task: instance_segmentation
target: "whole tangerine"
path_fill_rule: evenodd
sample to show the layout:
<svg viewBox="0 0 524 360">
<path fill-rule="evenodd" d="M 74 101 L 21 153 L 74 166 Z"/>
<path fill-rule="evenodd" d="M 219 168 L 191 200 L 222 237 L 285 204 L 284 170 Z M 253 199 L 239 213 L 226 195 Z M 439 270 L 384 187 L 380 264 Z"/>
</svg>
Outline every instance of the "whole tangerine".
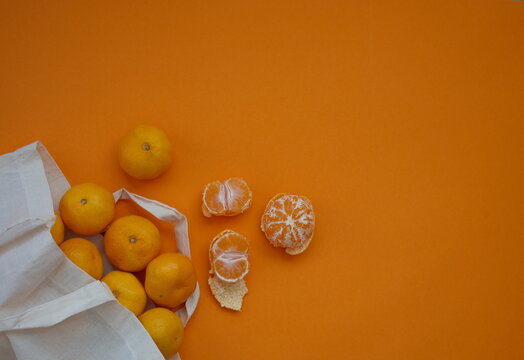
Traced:
<svg viewBox="0 0 524 360">
<path fill-rule="evenodd" d="M 81 238 L 72 238 L 63 242 L 60 246 L 61 249 L 68 258 L 76 265 L 94 278 L 100 280 L 103 274 L 103 263 L 101 255 L 96 245 L 87 239 Z"/>
<path fill-rule="evenodd" d="M 143 312 L 147 302 L 147 297 L 144 288 L 140 282 L 132 273 L 115 270 L 115 271 L 110 272 L 101 279 L 109 288 L 119 303 L 138 316 Z"/>
<path fill-rule="evenodd" d="M 138 318 L 161 352 L 166 359 L 177 353 L 182 343 L 184 334 L 184 330 L 182 322 L 178 315 L 172 311 L 161 307 L 156 307 L 145 312 Z"/>
<path fill-rule="evenodd" d="M 145 289 L 147 294 L 156 304 L 170 308 L 173 308 L 183 303 L 192 294 L 196 287 L 197 281 L 194 266 L 189 258 L 180 253 L 166 253 L 160 255 L 150 262 L 146 268 L 145 283 Z"/>
<path fill-rule="evenodd" d="M 116 219 L 111 225 L 104 236 L 104 247 L 105 253 L 109 261 L 120 270 L 132 272 L 143 270 L 151 260 L 155 258 L 159 253 L 161 248 L 160 234 L 158 228 L 149 220 L 143 217 L 135 215 L 128 215 Z"/>
<path fill-rule="evenodd" d="M 63 242 L 64 238 L 64 233 L 65 229 L 64 228 L 64 224 L 59 214 L 55 211 L 54 210 L 55 218 L 56 218 L 55 222 L 51 228 L 50 231 L 53 238 L 57 245 L 59 245 Z"/>
<path fill-rule="evenodd" d="M 115 207 L 114 198 L 111 192 L 100 186 L 93 183 L 86 183 L 72 186 L 63 196 L 60 201 L 59 208 L 62 220 L 68 228 L 78 235 L 88 236 L 98 234 L 112 221 L 115 211 Z"/>
<path fill-rule="evenodd" d="M 172 161 L 172 146 L 165 132 L 157 127 L 141 125 L 131 130 L 120 142 L 118 146 L 118 159 L 120 167 L 129 175 L 136 179 L 147 180 L 156 178 L 166 171 Z"/>
</svg>

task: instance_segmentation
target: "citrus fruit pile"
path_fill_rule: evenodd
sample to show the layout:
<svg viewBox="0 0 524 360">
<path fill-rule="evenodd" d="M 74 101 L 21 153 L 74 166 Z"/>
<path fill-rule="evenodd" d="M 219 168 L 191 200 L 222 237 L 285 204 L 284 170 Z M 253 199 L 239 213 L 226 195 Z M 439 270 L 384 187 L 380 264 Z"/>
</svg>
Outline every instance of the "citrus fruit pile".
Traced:
<svg viewBox="0 0 524 360">
<path fill-rule="evenodd" d="M 115 203 L 113 194 L 101 186 L 91 183 L 85 183 L 73 186 L 64 194 L 59 203 L 59 212 L 55 212 L 56 220 L 51 229 L 51 235 L 64 254 L 76 265 L 92 277 L 105 283 L 120 304 L 136 315 L 163 355 L 168 358 L 176 353 L 182 344 L 184 333 L 182 321 L 173 310 L 184 303 L 195 290 L 197 283 L 195 270 L 190 259 L 181 253 L 169 252 L 160 254 L 161 250 L 160 232 L 155 224 L 142 216 L 130 215 L 115 218 Z M 139 126 L 132 130 L 120 143 L 118 149 L 119 162 L 123 170 L 135 179 L 154 179 L 165 171 L 171 162 L 171 146 L 163 130 L 148 126 Z M 105 256 L 116 269 L 104 275 L 104 266 L 101 253 L 93 242 L 82 237 L 95 235 L 104 234 L 103 247 Z M 157 306 L 144 312 L 149 297 Z M 145 277 L 142 284 L 134 273 L 139 272 L 145 270 Z M 66 227 L 77 236 L 64 240 Z"/>
<path fill-rule="evenodd" d="M 190 259 L 181 253 L 161 251 L 160 232 L 153 222 L 136 214 L 115 218 L 115 205 L 113 195 L 102 187 L 92 183 L 86 183 L 71 187 L 63 196 L 59 205 L 59 213 L 55 211 L 56 221 L 51 230 L 52 237 L 68 258 L 92 277 L 105 283 L 120 303 L 137 316 L 162 353 L 167 358 L 176 353 L 180 347 L 184 334 L 183 324 L 173 309 L 183 304 L 195 290 L 197 281 L 194 267 Z M 245 280 L 250 268 L 249 257 L 249 241 L 245 236 L 227 228 L 213 238 L 209 248 L 210 274 L 208 281 L 211 291 L 221 306 L 237 311 L 241 310 L 243 298 L 248 291 Z M 306 196 L 279 193 L 269 201 L 261 218 L 261 229 L 270 244 L 275 247 L 285 249 L 286 254 L 297 255 L 306 250 L 311 242 L 315 228 L 315 216 L 311 202 Z M 122 139 L 118 147 L 118 159 L 121 169 L 134 179 L 147 180 L 156 178 L 167 170 L 172 161 L 172 147 L 165 133 L 157 128 L 143 125 L 135 128 Z M 223 181 L 214 181 L 206 185 L 202 194 L 202 212 L 205 217 L 222 216 L 230 217 L 240 215 L 249 209 L 253 198 L 252 191 L 243 179 L 234 177 Z M 102 254 L 92 242 L 79 236 L 89 236 L 104 233 L 104 254 L 116 269 L 104 275 Z M 65 226 L 78 236 L 64 241 Z M 149 297 L 158 306 L 144 312 Z M 133 274 L 144 270 L 145 276 L 143 283 Z"/>
</svg>

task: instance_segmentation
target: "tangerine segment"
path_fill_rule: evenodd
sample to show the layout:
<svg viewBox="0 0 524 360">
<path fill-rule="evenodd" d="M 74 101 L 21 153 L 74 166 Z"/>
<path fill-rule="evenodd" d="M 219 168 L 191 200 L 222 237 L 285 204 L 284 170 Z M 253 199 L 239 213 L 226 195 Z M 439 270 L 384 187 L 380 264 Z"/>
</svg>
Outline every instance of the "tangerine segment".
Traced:
<svg viewBox="0 0 524 360">
<path fill-rule="evenodd" d="M 248 250 L 248 242 L 246 237 L 231 230 L 224 230 L 214 238 L 211 244 L 210 249 L 210 257 L 214 259 L 221 254 L 225 252 L 232 254 L 238 253 L 239 254 L 247 254 Z"/>
<path fill-rule="evenodd" d="M 218 278 L 226 282 L 235 282 L 239 280 L 243 279 L 249 270 L 249 264 L 247 259 L 247 255 L 241 254 L 233 254 L 225 252 L 216 257 L 213 263 L 213 267 L 214 271 Z"/>
<path fill-rule="evenodd" d="M 222 183 L 218 181 L 214 181 L 206 185 L 203 193 L 202 208 L 203 213 L 206 217 L 210 217 L 213 215 L 223 214 L 226 212 L 225 203 L 224 187 Z"/>
<path fill-rule="evenodd" d="M 315 217 L 312 205 L 309 199 L 304 196 L 294 195 L 281 193 L 277 195 L 269 201 L 261 220 L 261 229 L 272 246 L 286 248 L 286 252 L 293 255 L 303 252 L 308 246 L 313 236 L 315 225 Z"/>
<path fill-rule="evenodd" d="M 243 179 L 237 178 L 230 178 L 223 182 L 215 181 L 210 183 L 205 187 L 202 200 L 202 209 L 203 213 L 206 217 L 217 216 L 234 216 L 245 212 L 250 206 L 252 199 L 252 193 L 248 185 Z"/>
</svg>

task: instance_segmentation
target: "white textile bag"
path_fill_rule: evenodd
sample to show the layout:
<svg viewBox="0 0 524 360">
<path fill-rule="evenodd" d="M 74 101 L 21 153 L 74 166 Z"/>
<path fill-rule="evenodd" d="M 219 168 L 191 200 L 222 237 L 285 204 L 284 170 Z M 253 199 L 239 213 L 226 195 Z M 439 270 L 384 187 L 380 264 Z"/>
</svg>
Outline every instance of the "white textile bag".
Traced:
<svg viewBox="0 0 524 360">
<path fill-rule="evenodd" d="M 59 200 L 70 185 L 48 152 L 39 141 L 0 157 L 0 360 L 59 360 L 154 360 L 164 358 L 136 316 L 118 303 L 109 289 L 105 284 L 94 279 L 67 259 L 51 237 L 50 230 L 55 220 L 53 209 L 58 209 Z M 124 189 L 114 192 L 115 202 L 121 199 L 130 199 L 159 219 L 173 223 L 178 251 L 190 257 L 186 217 L 175 209 L 156 201 L 133 194 Z M 195 310 L 199 297 L 199 285 L 183 307 L 177 312 L 185 325 Z M 101 249 L 102 235 L 87 237 Z M 114 269 L 104 256 L 104 274 Z M 173 359 L 179 359 L 178 353 Z"/>
</svg>

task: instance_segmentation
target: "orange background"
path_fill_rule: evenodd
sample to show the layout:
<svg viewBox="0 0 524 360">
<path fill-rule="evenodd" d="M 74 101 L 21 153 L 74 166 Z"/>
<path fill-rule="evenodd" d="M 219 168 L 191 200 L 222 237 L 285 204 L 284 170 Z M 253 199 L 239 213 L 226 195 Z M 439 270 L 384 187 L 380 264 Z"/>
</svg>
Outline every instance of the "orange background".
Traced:
<svg viewBox="0 0 524 360">
<path fill-rule="evenodd" d="M 188 216 L 193 256 L 202 290 L 200 306 L 189 324 L 181 354 L 184 359 L 524 359 L 524 3 L 519 1 L 283 1 L 5 1 L 0 2 L 0 94 L 1 154 L 42 139 L 72 184 L 93 181 L 113 190 L 123 187 L 174 206 Z M 241 314 L 220 309 L 207 288 L 207 248 L 213 236 L 226 227 L 248 235 L 252 246 L 252 270 L 247 278 L 249 290 Z M 303 193 L 312 199 L 317 215 L 317 233 L 308 251 L 293 258 L 269 246 L 258 227 L 265 203 L 277 192 Z M 167 131 L 174 145 L 174 164 L 164 176 L 152 182 L 133 181 L 118 168 L 114 152 L 118 139 L 139 123 L 157 125 Z M 200 210 L 200 193 L 207 182 L 232 176 L 245 177 L 254 192 L 254 204 L 246 214 L 233 218 L 204 219 Z"/>
</svg>

